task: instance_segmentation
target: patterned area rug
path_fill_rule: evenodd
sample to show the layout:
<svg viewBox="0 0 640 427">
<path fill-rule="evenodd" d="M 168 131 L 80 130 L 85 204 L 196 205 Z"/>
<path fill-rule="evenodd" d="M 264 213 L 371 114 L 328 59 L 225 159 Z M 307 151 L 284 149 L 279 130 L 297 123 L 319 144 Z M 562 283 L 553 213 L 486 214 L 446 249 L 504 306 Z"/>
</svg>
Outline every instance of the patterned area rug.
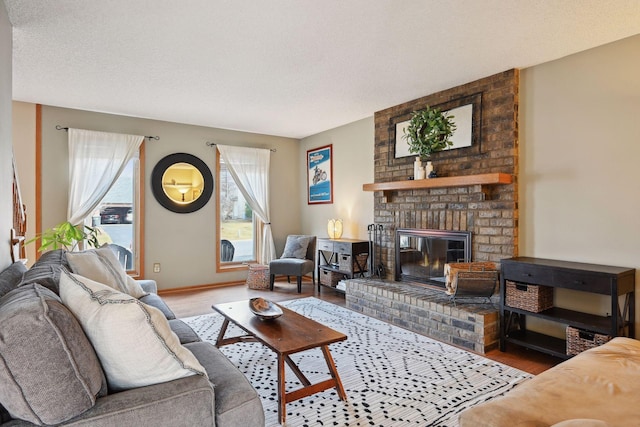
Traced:
<svg viewBox="0 0 640 427">
<path fill-rule="evenodd" d="M 349 400 L 342 402 L 333 389 L 287 404 L 286 426 L 457 426 L 458 414 L 464 409 L 504 393 L 532 376 L 526 373 L 488 359 L 315 298 L 311 297 L 284 302 L 282 305 L 348 335 L 348 340 L 329 346 Z M 222 347 L 221 351 L 246 375 L 261 396 L 268 426 L 278 426 L 276 384 L 276 355 L 259 343 L 238 343 Z M 312 383 L 329 378 L 327 368 L 320 348 L 293 355 L 292 358 Z M 214 343 L 222 323 L 222 315 L 210 314 L 184 319 L 204 340 Z M 287 391 L 300 387 L 297 377 L 287 368 Z M 240 335 L 241 330 L 230 325 L 226 336 Z"/>
</svg>

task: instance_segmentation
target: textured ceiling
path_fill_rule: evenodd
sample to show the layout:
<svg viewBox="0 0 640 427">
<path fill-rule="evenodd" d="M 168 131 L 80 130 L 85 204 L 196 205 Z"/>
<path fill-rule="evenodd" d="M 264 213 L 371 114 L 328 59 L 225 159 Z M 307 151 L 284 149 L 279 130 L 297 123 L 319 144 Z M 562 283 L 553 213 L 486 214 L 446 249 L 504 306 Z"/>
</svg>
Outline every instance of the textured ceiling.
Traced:
<svg viewBox="0 0 640 427">
<path fill-rule="evenodd" d="M 524 68 L 640 33 L 640 0 L 190 0 L 186 1 L 164 0 L 4 0 L 13 27 L 13 96 L 14 100 L 213 127 L 300 138 L 373 115 L 375 111 L 512 68 Z"/>
</svg>

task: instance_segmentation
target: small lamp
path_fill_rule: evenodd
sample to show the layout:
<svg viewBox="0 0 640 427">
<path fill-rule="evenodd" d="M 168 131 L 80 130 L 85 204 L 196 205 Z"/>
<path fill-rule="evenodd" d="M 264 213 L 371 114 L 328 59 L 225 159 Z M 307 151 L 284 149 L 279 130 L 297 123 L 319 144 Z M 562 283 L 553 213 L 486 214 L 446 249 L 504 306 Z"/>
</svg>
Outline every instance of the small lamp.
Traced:
<svg viewBox="0 0 640 427">
<path fill-rule="evenodd" d="M 185 194 L 190 191 L 191 187 L 191 185 L 185 185 L 181 186 L 177 186 L 177 190 L 182 196 L 182 201 L 185 202 Z"/>
<path fill-rule="evenodd" d="M 331 219 L 328 221 L 327 230 L 328 234 L 331 239 L 338 239 L 342 236 L 343 230 L 343 223 L 341 219 Z"/>
</svg>

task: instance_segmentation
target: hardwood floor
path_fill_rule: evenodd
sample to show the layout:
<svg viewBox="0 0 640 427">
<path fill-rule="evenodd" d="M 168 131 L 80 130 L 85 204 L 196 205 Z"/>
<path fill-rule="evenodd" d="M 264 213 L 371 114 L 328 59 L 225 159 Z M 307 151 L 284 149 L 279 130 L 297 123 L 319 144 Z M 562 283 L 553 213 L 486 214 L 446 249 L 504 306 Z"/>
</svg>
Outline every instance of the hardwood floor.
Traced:
<svg viewBox="0 0 640 427">
<path fill-rule="evenodd" d="M 211 305 L 218 303 L 249 299 L 253 297 L 262 297 L 276 302 L 312 296 L 343 307 L 346 307 L 344 295 L 332 290 L 323 287 L 321 293 L 309 282 L 303 282 L 302 293 L 298 295 L 295 280 L 290 285 L 286 280 L 276 281 L 274 291 L 264 290 L 252 290 L 243 285 L 228 286 L 196 291 L 170 292 L 159 292 L 164 300 L 179 318 L 212 313 Z M 507 352 L 502 352 L 497 349 L 489 352 L 483 356 L 490 359 L 516 368 L 532 374 L 537 374 L 561 362 L 561 360 L 535 351 L 524 349 L 514 345 L 510 345 Z"/>
</svg>

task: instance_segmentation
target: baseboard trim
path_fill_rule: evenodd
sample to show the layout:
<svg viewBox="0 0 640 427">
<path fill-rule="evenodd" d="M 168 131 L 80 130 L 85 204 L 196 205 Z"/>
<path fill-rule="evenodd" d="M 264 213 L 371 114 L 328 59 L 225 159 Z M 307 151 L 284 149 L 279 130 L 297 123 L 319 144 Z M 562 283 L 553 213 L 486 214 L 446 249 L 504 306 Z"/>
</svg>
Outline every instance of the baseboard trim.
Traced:
<svg viewBox="0 0 640 427">
<path fill-rule="evenodd" d="M 185 287 L 164 289 L 158 290 L 158 295 L 164 295 L 175 294 L 200 291 L 220 288 L 241 285 L 245 285 L 246 281 L 242 280 L 237 281 L 225 282 L 220 283 L 189 286 Z M 303 282 L 312 282 L 311 278 L 307 276 L 303 276 L 302 279 Z M 280 275 L 275 278 L 276 281 L 281 280 L 287 280 L 285 275 L 280 276 Z M 292 278 L 292 283 L 295 283 L 295 276 L 291 276 Z"/>
<path fill-rule="evenodd" d="M 242 285 L 246 284 L 244 280 L 240 280 L 242 281 L 222 282 L 224 283 L 207 284 L 190 286 L 178 288 L 163 289 L 158 291 L 158 294 L 161 295 L 173 294 L 187 292 L 194 292 L 199 291 L 219 288 L 233 286 Z"/>
</svg>

